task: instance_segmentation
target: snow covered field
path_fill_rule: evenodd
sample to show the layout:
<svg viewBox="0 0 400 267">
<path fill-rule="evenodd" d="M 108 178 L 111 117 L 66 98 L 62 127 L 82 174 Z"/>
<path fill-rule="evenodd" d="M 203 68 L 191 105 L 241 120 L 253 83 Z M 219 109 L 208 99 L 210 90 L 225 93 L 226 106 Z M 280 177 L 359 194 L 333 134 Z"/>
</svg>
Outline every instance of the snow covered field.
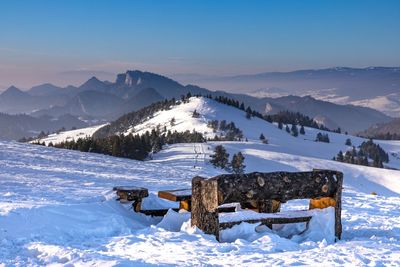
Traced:
<svg viewBox="0 0 400 267">
<path fill-rule="evenodd" d="M 309 231 L 285 239 L 284 234 L 298 226 L 287 229 L 256 229 L 256 225 L 244 224 L 223 232 L 223 240 L 230 242 L 217 242 L 214 236 L 205 235 L 190 227 L 190 214 L 170 211 L 165 218 L 153 218 L 138 214 L 116 201 L 112 187 L 118 185 L 133 185 L 148 187 L 151 193 L 142 204 L 146 207 L 169 206 L 167 202 L 158 200 L 155 194 L 158 190 L 190 187 L 192 177 L 199 175 L 206 177 L 217 175 L 223 171 L 213 168 L 208 162 L 208 156 L 219 142 L 196 144 L 177 144 L 169 146 L 153 156 L 153 160 L 142 162 L 100 155 L 11 142 L 0 142 L 0 265 L 66 265 L 70 266 L 103 265 L 136 266 L 159 265 L 242 265 L 248 266 L 295 265 L 400 266 L 400 171 L 345 164 L 330 160 L 340 150 L 349 149 L 344 144 L 347 137 L 357 146 L 363 139 L 344 135 L 329 133 L 331 144 L 314 142 L 317 130 L 306 128 L 306 135 L 295 138 L 273 125 L 255 118 L 247 120 L 239 110 L 204 99 L 194 99 L 186 106 L 178 106 L 174 113 L 176 117 L 176 126 L 186 123 L 189 130 L 200 127 L 210 119 L 233 121 L 244 133 L 249 142 L 222 142 L 230 154 L 242 151 L 245 157 L 246 171 L 304 171 L 319 167 L 344 171 L 343 209 L 342 213 L 343 233 L 342 240 L 333 244 L 324 220 L 328 214 L 323 214 L 311 223 Z M 380 144 L 391 153 L 389 167 L 400 168 L 400 142 L 385 141 Z M 163 113 L 154 123 L 146 122 L 149 127 L 169 121 L 169 117 Z M 270 144 L 262 144 L 258 139 L 261 132 L 268 138 Z M 202 115 L 196 122 L 190 115 L 194 108 Z M 292 209 L 304 205 L 304 201 L 295 201 L 287 208 Z"/>
</svg>

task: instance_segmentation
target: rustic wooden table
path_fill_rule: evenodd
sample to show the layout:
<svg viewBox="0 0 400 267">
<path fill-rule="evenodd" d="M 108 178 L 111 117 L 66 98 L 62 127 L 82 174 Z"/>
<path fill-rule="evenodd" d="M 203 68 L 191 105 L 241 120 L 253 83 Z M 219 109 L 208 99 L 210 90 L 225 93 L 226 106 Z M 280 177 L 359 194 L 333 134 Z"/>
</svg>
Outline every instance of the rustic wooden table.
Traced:
<svg viewBox="0 0 400 267">
<path fill-rule="evenodd" d="M 191 202 L 192 190 L 190 189 L 179 189 L 175 190 L 169 190 L 159 191 L 158 193 L 158 197 L 172 201 L 179 202 L 180 204 L 179 210 L 180 209 L 184 209 L 188 211 L 191 211 Z"/>
<path fill-rule="evenodd" d="M 146 197 L 148 197 L 148 189 L 140 187 L 130 186 L 117 186 L 112 189 L 117 192 L 116 193 L 118 197 L 117 201 L 118 200 L 122 202 L 133 201 L 133 202 L 132 206 L 135 212 L 140 212 L 141 208 L 142 199 Z"/>
</svg>

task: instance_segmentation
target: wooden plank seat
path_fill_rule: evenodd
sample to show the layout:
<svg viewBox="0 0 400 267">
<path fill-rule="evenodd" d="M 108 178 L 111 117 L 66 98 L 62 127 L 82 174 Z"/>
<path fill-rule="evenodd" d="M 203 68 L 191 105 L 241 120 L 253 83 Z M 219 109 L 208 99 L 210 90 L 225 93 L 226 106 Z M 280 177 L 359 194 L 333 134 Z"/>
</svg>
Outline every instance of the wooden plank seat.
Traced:
<svg viewBox="0 0 400 267">
<path fill-rule="evenodd" d="M 310 199 L 309 209 L 321 209 L 334 206 L 335 212 L 335 237 L 340 240 L 342 230 L 341 219 L 341 196 L 343 180 L 343 174 L 337 171 L 329 170 L 314 170 L 309 172 L 283 172 L 261 173 L 257 172 L 246 174 L 226 174 L 207 179 L 195 176 L 192 180 L 192 190 L 191 223 L 207 234 L 214 234 L 218 240 L 220 230 L 245 221 L 254 223 L 261 222 L 271 227 L 275 224 L 302 222 L 310 221 L 312 215 L 292 211 L 283 213 L 279 212 L 281 204 L 293 199 Z M 239 202 L 242 208 L 248 208 L 263 214 L 259 217 L 230 220 L 226 219 L 237 215 L 237 212 L 226 214 L 221 213 L 221 204 Z"/>
<path fill-rule="evenodd" d="M 159 197 L 167 200 L 176 202 L 180 202 L 180 204 L 179 209 L 172 209 L 175 210 L 184 209 L 188 211 L 191 211 L 191 205 L 192 189 L 177 189 L 175 190 L 169 190 L 159 191 L 158 194 Z M 220 212 L 231 212 L 235 211 L 237 205 L 234 203 L 227 203 L 229 204 L 224 204 L 219 207 L 218 208 Z"/>
<path fill-rule="evenodd" d="M 158 193 L 158 197 L 168 200 L 176 202 L 179 202 L 179 209 L 184 209 L 188 211 L 191 211 L 191 204 L 192 190 L 190 189 L 177 189 L 175 190 L 169 190 L 159 191 Z"/>
<path fill-rule="evenodd" d="M 143 210 L 143 209 L 139 211 L 141 213 L 150 216 L 162 216 L 166 215 L 169 209 L 149 209 Z M 176 208 L 170 208 L 173 210 L 177 212 L 180 210 Z"/>
<path fill-rule="evenodd" d="M 309 210 L 299 211 L 290 211 L 274 213 L 259 213 L 252 210 L 240 210 L 242 211 L 230 212 L 223 212 L 218 214 L 219 224 L 220 230 L 230 228 L 234 226 L 243 222 L 252 223 L 259 223 L 264 224 L 271 228 L 273 224 L 284 224 L 305 222 L 307 223 L 312 219 L 312 214 Z"/>
</svg>

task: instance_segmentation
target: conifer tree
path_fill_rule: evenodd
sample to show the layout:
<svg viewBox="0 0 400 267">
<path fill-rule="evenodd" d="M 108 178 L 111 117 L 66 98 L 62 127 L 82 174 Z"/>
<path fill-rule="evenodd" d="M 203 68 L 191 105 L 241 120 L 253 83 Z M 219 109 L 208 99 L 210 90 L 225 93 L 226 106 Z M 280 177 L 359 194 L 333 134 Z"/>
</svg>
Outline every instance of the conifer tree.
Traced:
<svg viewBox="0 0 400 267">
<path fill-rule="evenodd" d="M 175 123 L 176 121 L 174 116 L 172 119 L 171 117 L 170 124 L 171 126 L 175 126 Z"/>
<path fill-rule="evenodd" d="M 303 125 L 301 125 L 300 132 L 301 135 L 305 135 L 305 130 Z"/>
<path fill-rule="evenodd" d="M 348 151 L 347 150 L 344 156 L 344 162 L 349 163 L 350 163 L 351 159 L 351 153 Z"/>
<path fill-rule="evenodd" d="M 116 157 L 120 156 L 120 149 L 121 151 L 120 144 L 120 140 L 119 136 L 114 136 L 113 138 L 114 140 L 112 146 L 112 156 L 116 156 Z M 81 140 L 83 139 L 78 139 Z"/>
<path fill-rule="evenodd" d="M 225 148 L 221 145 L 217 145 L 214 150 L 214 154 L 213 154 L 210 156 L 211 158 L 210 162 L 216 167 L 222 168 L 226 168 L 228 166 L 229 158 L 229 154 L 227 153 Z"/>
<path fill-rule="evenodd" d="M 337 154 L 336 160 L 340 162 L 343 162 L 344 160 L 343 152 L 341 151 L 339 151 L 338 156 Z"/>
<path fill-rule="evenodd" d="M 278 128 L 282 130 L 283 129 L 283 125 L 282 121 L 279 121 L 278 124 Z"/>
<path fill-rule="evenodd" d="M 349 138 L 347 139 L 346 140 L 345 145 L 350 146 L 352 146 L 352 143 L 350 138 Z"/>
<path fill-rule="evenodd" d="M 251 119 L 252 115 L 252 111 L 250 107 L 249 106 L 246 110 L 246 117 L 247 119 Z"/>
<path fill-rule="evenodd" d="M 291 131 L 292 135 L 296 137 L 297 137 L 299 133 L 298 134 L 298 129 L 296 124 L 292 124 Z"/>
<path fill-rule="evenodd" d="M 383 164 L 379 157 L 379 155 L 375 155 L 373 162 L 373 167 L 382 168 L 383 168 Z"/>
<path fill-rule="evenodd" d="M 288 125 L 287 124 L 285 129 L 287 133 L 290 133 L 290 129 Z"/>
<path fill-rule="evenodd" d="M 196 109 L 195 109 L 192 114 L 192 117 L 195 118 L 199 118 L 200 116 L 200 115 L 197 111 Z"/>
<path fill-rule="evenodd" d="M 319 142 L 324 142 L 329 143 L 330 141 L 328 134 L 323 134 L 319 132 L 316 137 L 316 141 Z"/>
<path fill-rule="evenodd" d="M 244 159 L 245 159 L 241 152 L 236 153 L 238 154 L 234 154 L 231 162 L 231 166 L 233 173 L 238 174 L 243 174 L 244 172 L 245 167 L 244 163 Z"/>
</svg>

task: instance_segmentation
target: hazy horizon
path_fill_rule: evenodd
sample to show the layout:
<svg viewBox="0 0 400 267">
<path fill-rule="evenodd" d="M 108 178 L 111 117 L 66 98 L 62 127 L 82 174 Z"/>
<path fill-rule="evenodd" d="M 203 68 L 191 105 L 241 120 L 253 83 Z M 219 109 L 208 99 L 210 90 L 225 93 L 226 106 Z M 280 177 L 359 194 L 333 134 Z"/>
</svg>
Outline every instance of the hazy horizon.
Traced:
<svg viewBox="0 0 400 267">
<path fill-rule="evenodd" d="M 174 73 L 170 74 L 162 73 L 158 73 L 150 70 L 142 69 L 127 69 L 118 73 L 114 73 L 102 71 L 89 71 L 85 70 L 79 71 L 68 71 L 64 73 L 74 75 L 81 77 L 74 82 L 68 83 L 60 83 L 48 81 L 44 81 L 40 83 L 34 84 L 27 87 L 19 87 L 14 84 L 6 85 L 0 84 L 0 92 L 4 91 L 13 86 L 23 91 L 29 90 L 33 87 L 38 86 L 45 84 L 50 84 L 61 87 L 73 86 L 78 87 L 93 77 L 95 77 L 102 81 L 115 82 L 118 74 L 124 73 L 127 71 L 132 71 L 136 70 L 145 72 L 149 72 L 159 74 L 172 79 L 184 85 L 191 84 L 191 80 L 193 82 L 205 80 L 215 78 L 232 77 L 244 75 L 254 75 L 266 73 L 271 73 L 275 72 L 280 73 L 287 73 L 299 71 L 310 70 L 320 70 L 338 68 L 367 69 L 365 68 L 400 68 L 400 66 L 363 66 L 359 67 L 349 66 L 332 66 L 328 67 L 314 68 L 300 69 L 296 69 L 284 71 L 269 71 L 250 73 L 239 73 L 219 75 L 213 75 L 194 73 Z M 227 88 L 217 88 L 223 90 L 227 90 Z M 218 90 L 211 87 L 206 89 L 213 89 Z M 197 85 L 201 86 L 201 84 L 193 84 Z"/>
</svg>

